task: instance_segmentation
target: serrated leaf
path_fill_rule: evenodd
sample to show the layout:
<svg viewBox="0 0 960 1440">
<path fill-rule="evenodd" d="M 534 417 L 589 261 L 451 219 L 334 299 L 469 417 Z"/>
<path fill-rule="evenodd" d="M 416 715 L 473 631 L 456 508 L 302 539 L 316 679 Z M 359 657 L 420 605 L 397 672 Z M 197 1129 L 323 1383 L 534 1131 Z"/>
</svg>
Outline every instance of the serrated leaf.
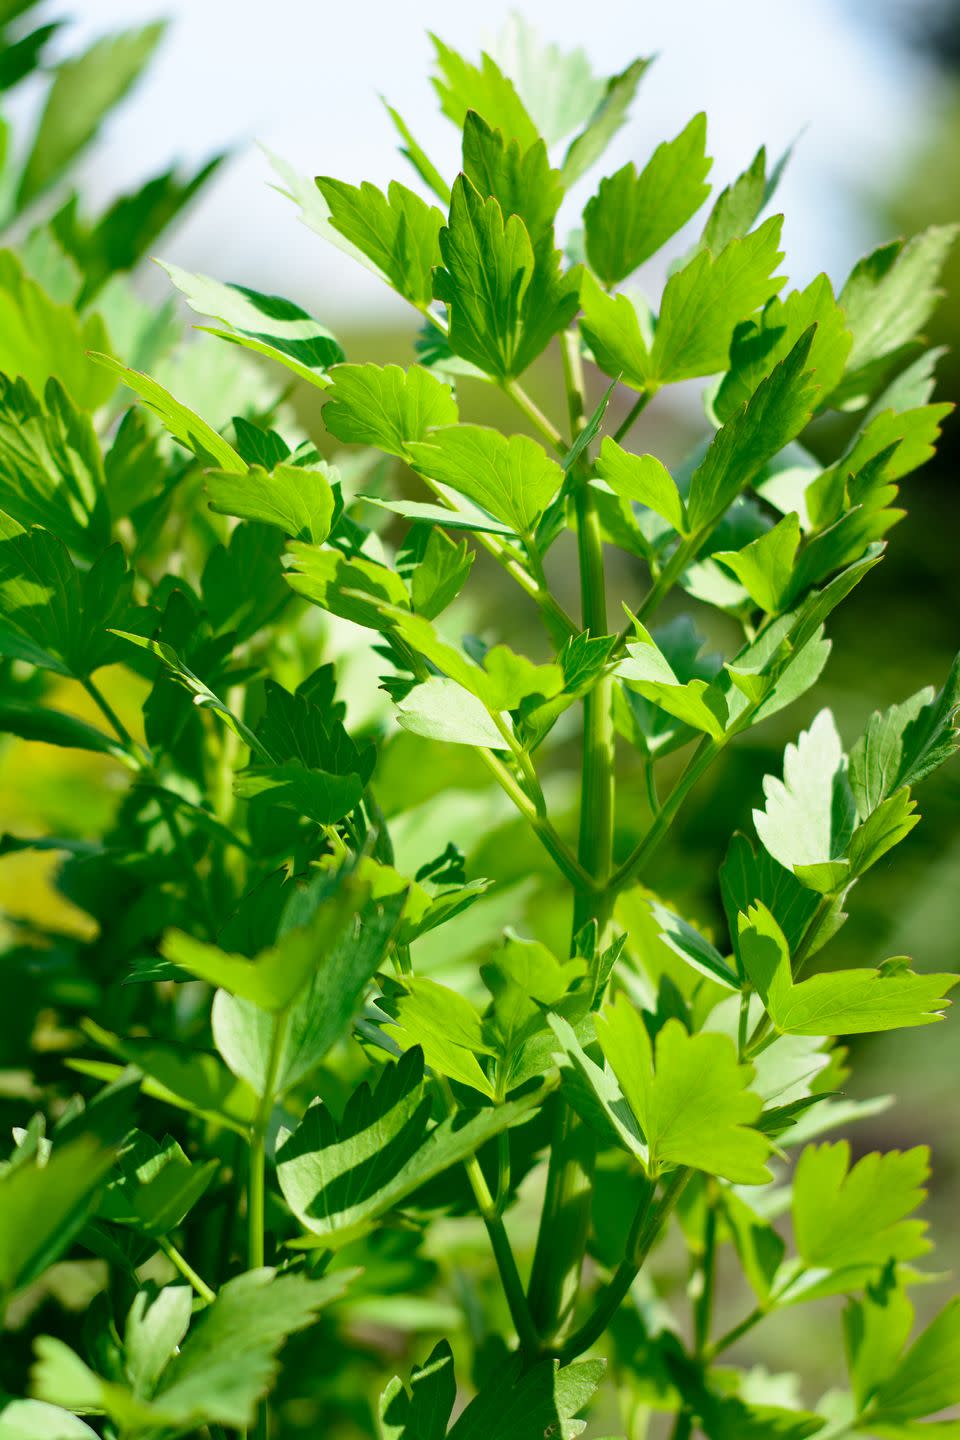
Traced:
<svg viewBox="0 0 960 1440">
<path fill-rule="evenodd" d="M 834 299 L 831 283 L 826 275 L 820 275 L 803 291 L 793 291 L 783 300 L 774 297 L 766 304 L 758 321 L 746 322 L 734 332 L 730 353 L 730 366 L 714 401 L 714 412 L 722 422 L 728 419 L 753 393 L 758 385 L 789 352 L 811 325 L 817 326 L 806 361 L 821 396 L 826 397 L 841 380 L 853 340 L 843 310 Z"/>
<path fill-rule="evenodd" d="M 390 983 L 378 1004 L 395 1023 L 385 1031 L 405 1051 L 417 1045 L 422 1050 L 424 1062 L 430 1069 L 493 1098 L 496 1091 L 476 1058 L 482 1054 L 493 1054 L 492 1048 L 485 1042 L 480 1014 L 467 999 L 454 990 L 427 977 L 412 976 Z"/>
<path fill-rule="evenodd" d="M 701 251 L 687 266 L 671 275 L 664 291 L 646 378 L 659 385 L 713 373 L 725 368 L 733 329 L 781 288 L 786 278 L 772 273 L 783 257 L 779 249 L 781 217 L 773 217 L 747 236 L 732 240 L 715 259 L 709 251 Z"/>
<path fill-rule="evenodd" d="M 765 809 L 752 812 L 759 840 L 773 857 L 812 888 L 827 893 L 843 883 L 849 868 L 847 852 L 854 825 L 854 806 L 846 771 L 846 760 L 831 712 L 823 709 L 795 744 L 788 744 L 784 756 L 783 781 L 769 775 L 764 779 Z"/>
<path fill-rule="evenodd" d="M 761 902 L 738 916 L 739 951 L 745 971 L 762 999 L 776 1029 L 785 1034 L 816 1035 L 847 1035 L 926 1025 L 939 1020 L 946 1005 L 946 992 L 958 982 L 955 975 L 917 975 L 894 960 L 879 969 L 845 969 L 822 974 L 795 983 L 792 978 L 790 952 L 780 926 Z"/>
<path fill-rule="evenodd" d="M 178 1143 L 167 1135 L 160 1145 L 143 1132 L 135 1132 L 127 1141 L 119 1157 L 120 1176 L 107 1187 L 97 1210 L 98 1219 L 132 1227 L 145 1235 L 162 1236 L 176 1228 L 210 1186 L 218 1168 L 216 1159 L 193 1165 Z"/>
<path fill-rule="evenodd" d="M 409 606 L 408 591 L 401 577 L 385 566 L 359 556 L 349 559 L 339 552 L 293 542 L 290 547 L 291 568 L 286 572 L 287 583 L 299 594 L 331 613 L 369 628 L 380 629 L 383 624 L 380 605 Z"/>
<path fill-rule="evenodd" d="M 22 739 L 108 755 L 124 763 L 131 763 L 128 752 L 114 738 L 77 717 L 25 701 L 0 701 L 0 733 L 15 735 Z"/>
<path fill-rule="evenodd" d="M 278 1178 L 287 1202 L 305 1229 L 322 1240 L 325 1246 L 340 1245 L 370 1229 L 378 1218 L 410 1196 L 426 1182 L 474 1152 L 487 1139 L 528 1117 L 538 1102 L 535 1095 L 474 1112 L 463 1112 L 430 1126 L 431 1100 L 424 1087 L 422 1052 L 413 1047 L 396 1063 L 386 1064 L 373 1092 L 365 1082 L 350 1098 L 339 1126 L 321 1102 L 312 1104 L 293 1133 L 281 1131 L 277 1149 Z"/>
<path fill-rule="evenodd" d="M 877 1389 L 870 1407 L 870 1424 L 888 1425 L 911 1419 L 935 1414 L 957 1403 L 960 1396 L 960 1299 L 954 1298 L 945 1306 L 908 1349 Z"/>
<path fill-rule="evenodd" d="M 17 199 L 19 207 L 24 207 L 56 181 L 78 155 L 95 137 L 105 116 L 126 94 L 151 56 L 165 29 L 161 22 L 141 28 L 115 32 L 100 39 L 79 55 L 63 61 L 58 67 L 27 159 L 20 177 Z"/>
<path fill-rule="evenodd" d="M 736 575 L 756 605 L 769 615 L 777 614 L 785 607 L 788 601 L 795 560 L 800 540 L 800 525 L 797 513 L 791 513 L 780 520 L 775 527 L 738 551 L 720 550 L 713 552 L 712 559 L 722 564 Z"/>
<path fill-rule="evenodd" d="M 926 1222 L 906 1218 L 922 1203 L 926 1193 L 923 1186 L 928 1174 L 928 1151 L 924 1148 L 868 1154 L 851 1167 L 848 1141 L 806 1147 L 796 1165 L 793 1188 L 794 1235 L 798 1253 L 807 1266 L 836 1270 L 863 1266 L 882 1268 L 889 1260 L 906 1261 L 928 1252 L 930 1246 L 924 1235 Z"/>
<path fill-rule="evenodd" d="M 496 199 L 484 197 L 464 174 L 454 183 L 448 224 L 440 234 L 439 244 L 443 262 L 434 272 L 433 295 L 447 306 L 449 317 L 449 343 L 454 352 L 500 380 L 520 375 L 545 348 L 552 336 L 565 328 L 578 310 L 581 271 L 577 268 L 561 274 L 559 254 L 552 248 L 551 235 L 536 250 L 521 218 L 515 214 L 505 215 Z"/>
<path fill-rule="evenodd" d="M 24 527 L 39 523 L 54 532 L 76 553 L 89 559 L 100 553 L 110 543 L 110 523 L 103 462 L 94 429 L 87 415 L 75 407 L 57 379 L 48 379 L 41 402 L 36 399 L 23 379 L 13 382 L 0 375 L 0 508 Z"/>
<path fill-rule="evenodd" d="M 436 57 L 437 72 L 431 79 L 440 101 L 443 112 L 459 129 L 463 129 L 469 111 L 476 111 L 492 128 L 501 130 L 508 141 L 516 139 L 525 149 L 538 140 L 537 130 L 520 100 L 512 80 L 506 77 L 492 57 L 484 51 L 479 68 L 435 36 L 431 35 Z"/>
<path fill-rule="evenodd" d="M 379 1403 L 379 1418 L 382 1440 L 444 1440 L 457 1392 L 452 1353 L 448 1342 L 444 1339 L 436 1345 L 423 1366 L 413 1366 L 409 1391 L 397 1375 L 382 1392 Z"/>
<path fill-rule="evenodd" d="M 635 455 L 622 449 L 612 437 L 608 436 L 603 440 L 596 463 L 596 472 L 620 498 L 647 506 L 664 519 L 681 535 L 687 532 L 686 508 L 673 478 L 662 462 L 651 454 Z"/>
<path fill-rule="evenodd" d="M 412 443 L 407 447 L 415 468 L 436 481 L 462 494 L 521 535 L 530 535 L 542 513 L 559 490 L 563 477 L 561 467 L 548 456 L 541 445 L 525 435 L 504 436 L 500 431 L 476 425 L 457 425 L 433 433 L 428 441 Z"/>
<path fill-rule="evenodd" d="M 344 360 L 344 352 L 332 333 L 299 305 L 280 296 L 268 295 L 238 284 L 226 284 L 206 276 L 191 273 L 171 263 L 160 262 L 193 311 L 219 321 L 225 329 L 216 329 L 212 333 L 275 359 L 306 381 L 325 387 L 327 368 Z"/>
<path fill-rule="evenodd" d="M 391 182 L 385 194 L 368 181 L 357 187 L 330 177 L 317 177 L 316 184 L 325 204 L 330 226 L 371 261 L 374 268 L 392 287 L 419 309 L 426 309 L 432 297 L 432 269 L 440 261 L 439 234 L 444 222 L 442 212 L 396 181 Z"/>
<path fill-rule="evenodd" d="M 36 395 L 42 394 L 51 377 L 59 383 L 78 409 L 92 412 L 108 400 L 116 386 L 90 362 L 88 351 L 106 349 L 110 342 L 103 320 L 94 312 L 81 317 L 73 306 L 57 304 L 26 271 L 21 260 L 12 250 L 0 250 L 0 371 L 12 381 L 20 376 Z"/>
<path fill-rule="evenodd" d="M 233 471 L 207 471 L 206 487 L 211 507 L 215 512 L 274 526 L 293 539 L 320 545 L 329 533 L 335 507 L 335 499 L 331 481 L 336 479 L 336 471 L 320 462 L 311 468 L 281 464 L 268 471 L 254 464 L 244 475 Z"/>
<path fill-rule="evenodd" d="M 776 182 L 773 175 L 769 187 L 766 176 L 766 149 L 761 146 L 749 167 L 719 194 L 706 221 L 698 247 L 706 248 L 716 254 L 733 239 L 744 236 L 751 229 L 769 197 L 770 188 Z"/>
<path fill-rule="evenodd" d="M 109 631 L 119 623 L 130 623 L 132 609 L 131 596 L 132 579 L 120 544 L 111 545 L 87 571 L 78 570 L 62 542 L 51 533 L 37 527 L 27 532 L 6 530 L 0 516 L 0 653 L 80 680 L 121 657 L 124 649 Z"/>
<path fill-rule="evenodd" d="M 498 750 L 508 750 L 508 742 L 495 725 L 486 706 L 457 682 L 444 676 L 432 676 L 412 690 L 397 706 L 397 718 L 401 726 L 412 733 L 444 742 Z"/>
<path fill-rule="evenodd" d="M 663 1165 L 685 1165 L 746 1184 L 762 1184 L 770 1177 L 764 1162 L 770 1148 L 765 1136 L 751 1128 L 761 1112 L 762 1102 L 747 1089 L 753 1074 L 752 1067 L 738 1064 L 735 1045 L 725 1036 L 705 1033 L 690 1035 L 679 1020 L 669 1020 L 652 1043 L 641 1016 L 623 994 L 596 1018 L 597 1038 L 647 1141 L 653 1174 Z"/>
<path fill-rule="evenodd" d="M 518 13 L 511 13 L 498 36 L 494 57 L 503 72 L 512 82 L 528 114 L 546 143 L 552 145 L 589 120 L 604 93 L 604 82 L 593 74 L 587 54 L 581 47 L 565 52 L 557 45 L 544 42 L 533 25 Z"/>
<path fill-rule="evenodd" d="M 705 179 L 713 163 L 706 154 L 706 117 L 701 111 L 673 141 L 661 143 L 639 175 L 632 161 L 601 183 L 596 195 L 588 202 L 584 211 L 586 254 L 593 271 L 607 287 L 620 283 L 655 253 L 697 212 L 711 190 Z"/>
<path fill-rule="evenodd" d="M 640 80 L 651 62 L 651 58 L 637 58 L 621 72 L 609 78 L 605 89 L 589 119 L 578 135 L 570 142 L 563 161 L 562 172 L 565 187 L 569 189 L 601 156 L 614 136 L 625 123 Z"/>
<path fill-rule="evenodd" d="M 589 1403 L 601 1382 L 605 1367 L 603 1360 L 582 1361 L 563 1366 L 556 1359 L 543 1361 L 522 1374 L 514 1361 L 506 1375 L 486 1384 L 466 1408 L 449 1432 L 448 1440 L 513 1440 L 522 1435 L 555 1437 L 559 1440 L 572 1440 L 583 1430 L 583 1423 L 575 1418 Z"/>
<path fill-rule="evenodd" d="M 463 135 L 463 173 L 483 198 L 495 198 L 505 218 L 516 214 L 522 221 L 535 253 L 542 247 L 548 252 L 553 250 L 553 224 L 564 194 L 560 174 L 551 169 L 544 140 L 538 140 L 527 148 L 522 147 L 518 139 L 506 140 L 501 130 L 493 128 L 476 111 L 469 111 L 465 119 Z"/>
<path fill-rule="evenodd" d="M 833 404 L 848 404 L 855 408 L 869 396 L 873 364 L 890 357 L 922 331 L 933 312 L 941 293 L 936 282 L 956 237 L 957 226 L 932 227 L 908 241 L 897 240 L 878 248 L 855 266 L 838 297 L 854 339 L 843 384 L 831 398 Z"/>
<path fill-rule="evenodd" d="M 871 814 L 882 801 L 902 787 L 918 783 L 953 754 L 958 746 L 955 718 L 960 702 L 960 660 L 958 656 L 942 690 L 935 694 L 930 686 L 918 692 L 908 700 L 883 712 L 873 712 L 863 735 L 850 751 L 849 776 L 859 816 L 863 818 Z"/>
<path fill-rule="evenodd" d="M 807 365 L 813 332 L 808 330 L 756 390 L 747 403 L 717 432 L 704 458 L 692 475 L 687 501 L 689 528 L 694 532 L 716 522 L 738 494 L 742 493 L 768 462 L 805 427 L 812 414 L 815 390 Z"/>
<path fill-rule="evenodd" d="M 627 658 L 620 662 L 617 672 L 629 686 L 682 722 L 717 739 L 723 738 L 728 717 L 726 701 L 714 683 L 696 677 L 682 684 L 675 675 L 669 663 L 647 631 L 643 631 L 638 642 L 627 645 Z"/>
<path fill-rule="evenodd" d="M 204 462 L 230 472 L 244 474 L 247 468 L 237 453 L 221 435 L 156 381 L 141 372 L 131 369 L 107 354 L 93 354 L 91 358 L 118 377 L 126 386 L 136 392 L 174 438 Z"/>
<path fill-rule="evenodd" d="M 402 459 L 407 458 L 407 442 L 424 440 L 435 427 L 455 425 L 459 418 L 457 405 L 449 385 L 443 383 L 421 366 L 415 365 L 406 370 L 396 365 L 381 367 L 373 364 L 355 365 L 339 364 L 331 371 L 328 398 L 322 412 L 326 427 L 335 437 L 345 443 L 375 446 Z"/>
</svg>

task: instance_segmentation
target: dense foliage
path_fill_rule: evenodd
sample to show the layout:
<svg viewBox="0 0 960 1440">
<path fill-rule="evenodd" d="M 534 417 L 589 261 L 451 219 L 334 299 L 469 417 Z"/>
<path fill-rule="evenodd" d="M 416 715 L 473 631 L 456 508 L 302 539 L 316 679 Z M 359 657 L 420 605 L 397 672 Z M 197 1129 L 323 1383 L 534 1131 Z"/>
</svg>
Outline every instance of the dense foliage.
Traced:
<svg viewBox="0 0 960 1440">
<path fill-rule="evenodd" d="M 921 1423 L 960 1402 L 960 1304 L 951 1301 L 918 1330 L 909 1291 L 924 1280 L 926 1148 L 854 1156 L 843 1132 L 885 1102 L 849 1099 L 844 1038 L 941 1020 L 955 975 L 915 972 L 906 956 L 855 969 L 829 966 L 854 885 L 918 824 L 914 792 L 955 750 L 960 668 L 843 737 L 823 708 L 756 794 L 733 796 L 717 889 L 727 927 L 709 933 L 649 886 L 656 851 L 731 743 L 808 693 L 828 662 L 830 615 L 881 560 L 904 478 L 929 458 L 945 416 L 922 339 L 954 232 L 944 227 L 869 254 L 835 296 L 827 276 L 789 292 L 771 202 L 781 170 L 763 152 L 714 199 L 652 308 L 627 282 L 698 215 L 710 196 L 705 117 L 592 187 L 579 229 L 557 248 L 557 212 L 624 122 L 647 61 L 604 80 L 515 23 L 499 57 L 473 63 L 437 41 L 434 88 L 462 139 L 462 169 L 451 186 L 391 109 L 421 189 L 279 174 L 307 224 L 370 268 L 421 314 L 416 364 L 351 364 L 330 330 L 292 301 L 166 267 L 211 334 L 187 346 L 118 277 L 201 180 L 162 179 L 156 211 L 140 196 L 83 225 L 71 200 L 0 265 L 0 728 L 15 740 L 85 752 L 112 799 L 84 829 L 65 809 L 63 833 L 5 835 L 0 853 L 56 852 L 63 916 L 13 926 L 0 965 L 17 1004 L 0 1020 L 4 1073 L 20 1074 L 14 1146 L 0 1168 L 0 1298 L 8 1309 L 0 1437 L 378 1434 L 385 1440 L 522 1440 L 605 1432 L 733 1440 L 960 1435 L 960 1422 Z M 775 1375 L 728 1365 L 726 1352 L 771 1314 L 841 1296 L 848 1386 L 800 1401 L 801 1354 Z M 640 415 L 666 386 L 704 381 L 705 439 L 673 473 L 638 441 Z M 470 627 L 479 555 L 542 623 L 538 652 Z M 96 126 L 95 116 L 67 143 L 35 142 L 15 190 L 25 204 L 55 181 Z M 326 440 L 308 438 L 289 404 L 290 376 L 321 391 Z M 473 423 L 470 405 L 485 385 L 514 404 L 522 434 Z M 153 42 L 110 40 L 111 101 L 121 96 Z M 564 380 L 549 416 L 520 381 L 553 348 Z M 840 449 L 824 467 L 804 441 L 828 410 L 850 418 Z M 647 576 L 618 616 L 607 591 L 618 551 Z M 70 69 L 57 71 L 46 114 L 92 92 Z M 714 1313 L 723 1286 L 743 1297 L 742 1318 L 723 1329 Z M 57 1306 L 66 1271 L 87 1298 Z M 39 30 L 6 50 L 39 53 Z M 643 801 L 617 772 L 643 775 Z"/>
</svg>

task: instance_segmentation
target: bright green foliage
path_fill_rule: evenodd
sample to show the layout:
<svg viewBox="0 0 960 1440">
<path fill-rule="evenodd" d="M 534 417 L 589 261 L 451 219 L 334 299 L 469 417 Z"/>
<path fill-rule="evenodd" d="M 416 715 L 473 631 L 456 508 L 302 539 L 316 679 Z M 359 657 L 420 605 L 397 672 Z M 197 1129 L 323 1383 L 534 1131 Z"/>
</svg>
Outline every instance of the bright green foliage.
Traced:
<svg viewBox="0 0 960 1440">
<path fill-rule="evenodd" d="M 903 514 L 900 485 L 932 455 L 950 406 L 931 402 L 936 354 L 922 350 L 952 232 L 946 228 L 875 251 L 837 293 L 826 275 L 790 290 L 771 199 L 783 167 L 763 151 L 708 204 L 705 116 L 624 166 L 573 191 L 624 123 L 648 60 L 604 78 L 514 17 L 489 55 L 464 56 L 435 40 L 434 90 L 457 135 L 458 174 L 428 155 L 398 112 L 389 110 L 415 189 L 277 172 L 308 225 L 404 298 L 417 331 L 387 365 L 345 351 L 312 303 L 164 267 L 207 331 L 184 344 L 173 305 L 147 307 L 121 277 L 218 163 L 153 177 L 91 217 L 72 196 L 52 215 L 44 204 L 150 52 L 157 30 L 108 37 L 43 79 L 55 22 L 34 23 L 30 0 L 0 1 L 0 86 L 47 86 L 38 135 L 16 138 L 3 219 L 20 248 L 0 253 L 0 724 L 4 812 L 0 1117 L 13 1135 L 0 1156 L 0 1440 L 248 1435 L 386 1440 L 540 1440 L 581 1434 L 719 1440 L 955 1437 L 960 1323 L 949 1300 L 915 1339 L 907 1287 L 926 1280 L 925 1147 L 853 1157 L 848 1130 L 894 1103 L 855 1089 L 843 1036 L 873 1035 L 871 1053 L 895 1055 L 884 1033 L 944 1020 L 956 976 L 857 940 L 855 969 L 834 939 L 864 889 L 886 887 L 936 772 L 957 750 L 960 669 L 879 714 L 858 717 L 849 632 L 829 677 L 837 718 L 816 697 L 843 600 L 871 575 Z M 728 1350 L 779 1309 L 804 1305 L 792 1374 L 728 1364 Z M 672 412 L 662 388 L 702 381 L 702 433 L 669 468 L 649 448 Z M 843 1295 L 850 1385 L 817 1399 L 803 1337 L 814 1325 L 839 1355 L 839 1314 L 814 1307 Z M 913 850 L 930 888 L 948 899 L 941 856 Z M 654 291 L 621 290 L 643 268 Z M 892 640 L 888 667 L 912 667 Z"/>
<path fill-rule="evenodd" d="M 692 217 L 709 194 L 709 185 L 703 183 L 712 163 L 705 154 L 706 118 L 701 112 L 672 142 L 661 143 L 639 176 L 631 162 L 609 179 L 602 181 L 596 196 L 587 204 L 584 212 L 586 251 L 591 267 L 600 280 L 608 287 L 626 279 Z"/>
</svg>

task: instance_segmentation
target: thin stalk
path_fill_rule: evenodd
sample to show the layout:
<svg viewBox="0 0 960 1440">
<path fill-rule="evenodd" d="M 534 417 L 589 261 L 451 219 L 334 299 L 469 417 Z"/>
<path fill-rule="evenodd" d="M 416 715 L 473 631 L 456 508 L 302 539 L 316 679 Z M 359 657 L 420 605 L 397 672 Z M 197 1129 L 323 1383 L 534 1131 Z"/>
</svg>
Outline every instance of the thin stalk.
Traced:
<svg viewBox="0 0 960 1440">
<path fill-rule="evenodd" d="M 127 750 L 132 758 L 142 765 L 144 761 L 144 750 L 133 739 L 130 733 L 94 680 L 88 676 L 82 680 L 83 687 L 94 701 L 111 726 L 120 742 Z"/>
<path fill-rule="evenodd" d="M 618 443 L 622 441 L 629 432 L 639 416 L 653 397 L 654 391 L 644 390 L 639 393 L 637 399 L 631 407 L 626 417 L 614 433 L 614 440 Z"/>
<path fill-rule="evenodd" d="M 692 1411 L 684 1408 L 677 1413 L 670 1440 L 688 1440 L 692 1433 L 693 1419 Z"/>
<path fill-rule="evenodd" d="M 652 1204 L 653 1187 L 645 1194 L 635 1215 L 626 1255 L 600 1298 L 592 1315 L 556 1352 L 562 1364 L 569 1363 L 595 1343 L 605 1331 L 623 1300 L 628 1293 L 688 1182 L 692 1172 L 685 1168 L 679 1168 L 672 1173 L 657 1204 Z"/>
<path fill-rule="evenodd" d="M 529 1290 L 530 1307 L 538 1330 L 547 1340 L 563 1334 L 574 1313 L 589 1230 L 596 1147 L 595 1133 L 563 1100 L 558 1105 L 548 1167 L 548 1174 Z M 612 716 L 612 680 L 606 676 L 584 699 L 578 863 L 592 881 L 592 888 L 577 890 L 574 899 L 573 935 L 593 918 L 598 922 L 601 946 L 613 904 L 609 881 L 613 853 L 615 741 Z M 602 536 L 593 491 L 583 482 L 576 491 L 577 527 L 583 628 L 599 637 L 608 633 Z M 567 403 L 572 416 L 582 411 L 582 396 L 572 396 Z M 568 366 L 568 383 L 575 383 L 576 370 Z"/>
<path fill-rule="evenodd" d="M 637 871 L 648 861 L 667 833 L 677 812 L 690 791 L 710 766 L 723 747 L 727 737 L 722 742 L 705 736 L 667 798 L 660 807 L 644 837 L 618 868 L 611 878 L 610 885 L 615 891 L 623 888 Z"/>
<path fill-rule="evenodd" d="M 495 752 L 479 748 L 477 752 L 498 783 L 530 825 L 535 834 L 568 882 L 576 888 L 577 892 L 592 890 L 594 883 L 591 876 L 581 865 L 547 817 L 539 812 L 535 803 L 522 788 L 512 773 Z"/>
<path fill-rule="evenodd" d="M 265 1263 L 265 1199 L 266 1135 L 275 1099 L 276 1082 L 289 1022 L 289 1011 L 284 1011 L 275 1017 L 264 1082 L 263 1092 L 250 1139 L 247 1203 L 248 1207 L 248 1269 L 262 1268 Z M 265 1440 L 269 1432 L 269 1415 L 267 1402 L 263 1400 L 258 1407 L 254 1431 L 255 1440 Z"/>
<path fill-rule="evenodd" d="M 700 1263 L 701 1287 L 694 1306 L 694 1354 L 701 1359 L 708 1347 L 713 1313 L 716 1271 L 717 1212 L 713 1188 L 709 1185 L 708 1190 L 703 1249 Z"/>
<path fill-rule="evenodd" d="M 536 404 L 519 383 L 513 379 L 500 382 L 502 390 L 510 397 L 532 425 L 553 449 L 561 455 L 566 454 L 567 448 L 562 433 Z"/>
<path fill-rule="evenodd" d="M 529 1354 L 535 1353 L 538 1347 L 538 1339 L 513 1253 L 499 1209 L 490 1191 L 476 1155 L 470 1155 L 463 1163 L 477 1206 L 478 1211 L 487 1231 L 516 1333 L 522 1350 Z M 442 1077 L 437 1076 L 438 1087 L 450 1114 L 455 1113 L 457 1107 L 448 1082 Z"/>
<path fill-rule="evenodd" d="M 216 1299 L 216 1295 L 212 1288 L 203 1280 L 173 1243 L 165 1236 L 158 1239 L 158 1248 L 170 1262 L 189 1283 L 201 1299 L 207 1304 L 211 1303 Z"/>
</svg>

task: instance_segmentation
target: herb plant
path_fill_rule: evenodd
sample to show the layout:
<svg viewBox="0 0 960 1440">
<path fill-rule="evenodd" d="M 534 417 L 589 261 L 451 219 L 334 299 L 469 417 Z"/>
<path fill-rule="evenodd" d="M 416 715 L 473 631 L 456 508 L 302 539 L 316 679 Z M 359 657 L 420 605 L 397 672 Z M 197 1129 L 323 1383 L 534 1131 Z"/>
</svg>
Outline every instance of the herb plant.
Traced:
<svg viewBox="0 0 960 1440">
<path fill-rule="evenodd" d="M 35 1335 L 29 1378 L 6 1363 L 0 1437 L 363 1434 L 397 1440 L 532 1440 L 581 1432 L 737 1439 L 953 1436 L 959 1422 L 924 1423 L 960 1401 L 960 1306 L 953 1300 L 917 1331 L 910 1291 L 923 1279 L 925 1148 L 853 1157 L 844 1130 L 877 1104 L 846 1099 L 847 1037 L 939 1021 L 956 976 L 915 972 L 906 958 L 838 970 L 829 955 L 856 883 L 918 824 L 914 789 L 955 751 L 960 669 L 842 737 L 822 708 L 757 793 L 734 796 L 716 891 L 726 922 L 709 933 L 653 888 L 659 849 L 733 742 L 807 696 L 824 671 L 831 613 L 880 561 L 903 479 L 928 459 L 949 406 L 930 403 L 934 362 L 921 341 L 952 230 L 885 245 L 858 264 L 836 297 L 826 276 L 787 291 L 765 151 L 711 203 L 703 115 L 648 157 L 592 184 L 580 228 L 558 249 L 557 211 L 623 123 L 647 61 L 603 81 L 516 23 L 502 57 L 473 63 L 437 41 L 434 87 L 462 136 L 462 169 L 451 186 L 391 109 L 421 189 L 280 174 L 308 225 L 361 261 L 421 315 L 415 364 L 350 363 L 335 336 L 294 302 L 166 267 L 207 330 L 321 390 L 324 459 L 276 390 L 227 422 L 114 356 L 52 349 L 46 411 L 14 371 L 3 383 L 4 427 L 32 450 L 0 471 L 2 722 L 9 734 L 99 756 L 120 796 L 98 833 L 6 837 L 4 850 L 60 850 L 59 890 L 91 922 L 81 935 L 34 922 L 15 937 L 3 966 L 22 978 L 34 1074 L 0 1183 L 0 1290 L 15 1321 L 8 1357 Z M 835 1323 L 846 1352 L 846 1386 L 799 1402 L 796 1378 L 731 1367 L 726 1352 L 768 1317 L 801 1305 L 808 1329 Z M 644 447 L 660 390 L 693 379 L 705 387 L 706 437 L 673 473 Z M 94 1255 L 109 1274 L 83 1316 L 22 1317 L 56 1263 Z M 517 596 L 507 635 L 470 633 L 479 555 Z M 696 238 L 669 270 L 656 310 L 626 284 L 690 221 Z M 518 434 L 474 422 L 491 394 L 515 407 Z M 523 606 L 539 625 L 533 654 L 519 648 Z M 714 1314 L 726 1293 L 742 1308 L 729 1326 Z M 818 1302 L 845 1296 L 842 1322 Z"/>
</svg>

